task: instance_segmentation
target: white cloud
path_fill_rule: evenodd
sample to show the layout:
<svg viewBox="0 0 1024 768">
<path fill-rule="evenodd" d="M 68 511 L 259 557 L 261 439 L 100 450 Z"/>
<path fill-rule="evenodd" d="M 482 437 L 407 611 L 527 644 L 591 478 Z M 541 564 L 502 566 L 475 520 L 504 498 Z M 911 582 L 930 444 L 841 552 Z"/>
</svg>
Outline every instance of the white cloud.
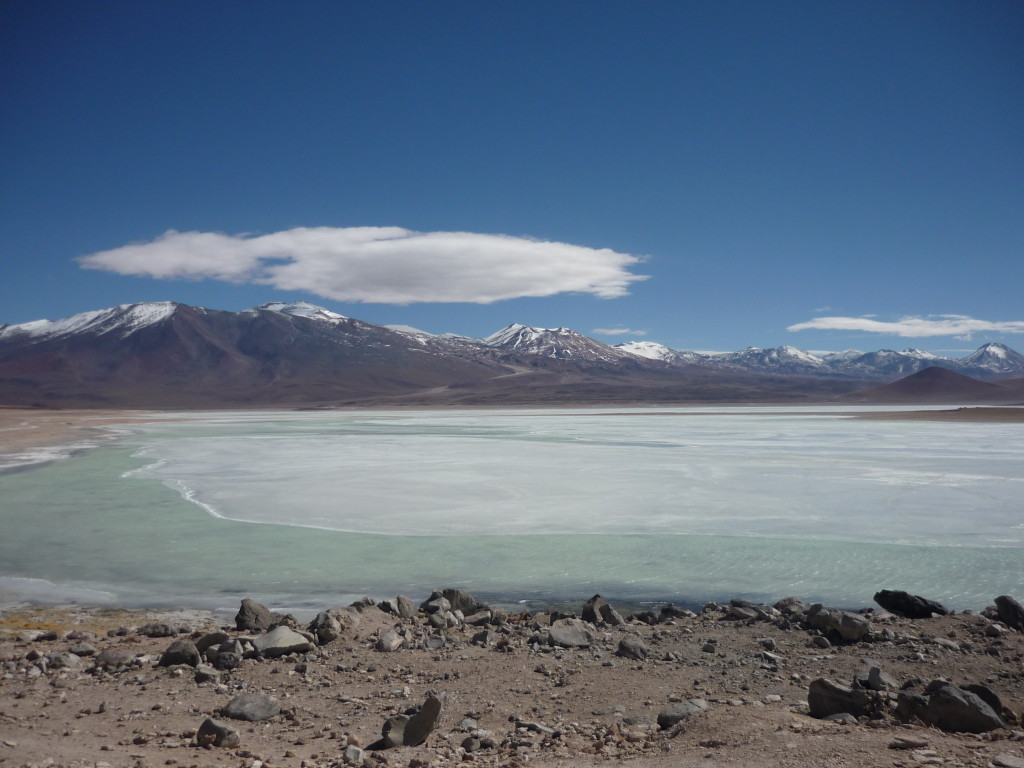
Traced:
<svg viewBox="0 0 1024 768">
<path fill-rule="evenodd" d="M 213 279 L 231 282 L 270 285 L 278 289 L 301 291 L 337 301 L 400 304 L 424 302 L 452 302 L 487 303 L 521 297 L 544 297 L 566 292 L 589 293 L 604 299 L 627 295 L 630 283 L 648 278 L 628 271 L 642 261 L 641 257 L 600 249 L 518 237 L 460 232 L 416 232 L 397 227 L 368 227 L 346 228 L 299 228 L 258 236 L 170 231 L 150 242 L 129 245 L 84 256 L 79 261 L 84 268 L 162 279 Z"/>
<path fill-rule="evenodd" d="M 647 330 L 635 330 L 621 327 L 619 328 L 598 328 L 592 329 L 592 333 L 603 335 L 609 335 L 613 336 L 618 335 L 624 335 L 643 336 L 647 334 Z"/>
<path fill-rule="evenodd" d="M 874 319 L 874 315 L 859 317 L 823 317 L 789 326 L 787 330 L 792 331 L 811 330 L 829 330 L 862 331 L 914 338 L 942 336 L 952 336 L 960 339 L 969 340 L 972 334 L 986 332 L 1017 334 L 1024 333 L 1024 321 L 995 322 L 977 319 L 962 315 L 942 314 L 921 317 L 915 316 L 904 317 L 894 321 L 882 321 Z"/>
</svg>

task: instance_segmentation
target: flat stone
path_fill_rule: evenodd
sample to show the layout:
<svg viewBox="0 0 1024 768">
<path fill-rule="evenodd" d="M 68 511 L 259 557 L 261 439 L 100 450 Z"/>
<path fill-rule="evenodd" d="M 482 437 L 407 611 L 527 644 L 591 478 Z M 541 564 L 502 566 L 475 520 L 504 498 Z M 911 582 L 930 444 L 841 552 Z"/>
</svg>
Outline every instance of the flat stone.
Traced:
<svg viewBox="0 0 1024 768">
<path fill-rule="evenodd" d="M 265 658 L 274 658 L 293 653 L 305 653 L 312 649 L 312 644 L 305 636 L 287 627 L 279 626 L 258 638 L 253 643 L 258 654 Z"/>
<path fill-rule="evenodd" d="M 550 644 L 568 648 L 583 647 L 589 647 L 593 641 L 593 637 L 585 622 L 578 619 L 564 618 L 553 622 L 549 630 Z"/>
<path fill-rule="evenodd" d="M 225 717 L 252 722 L 257 722 L 269 719 L 279 714 L 281 708 L 278 700 L 263 694 L 238 694 L 223 708 L 222 713 Z"/>
</svg>

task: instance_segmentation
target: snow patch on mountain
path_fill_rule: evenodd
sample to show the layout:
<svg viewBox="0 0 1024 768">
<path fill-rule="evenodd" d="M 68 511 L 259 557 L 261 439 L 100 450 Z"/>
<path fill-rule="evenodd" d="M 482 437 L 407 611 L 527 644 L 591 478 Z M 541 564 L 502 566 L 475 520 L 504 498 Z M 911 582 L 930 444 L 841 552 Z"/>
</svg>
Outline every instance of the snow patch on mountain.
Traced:
<svg viewBox="0 0 1024 768">
<path fill-rule="evenodd" d="M 292 316 L 324 321 L 334 323 L 347 320 L 345 316 L 304 301 L 294 302 L 295 303 L 270 302 L 259 305 L 253 311 L 272 311 Z"/>
<path fill-rule="evenodd" d="M 23 335 L 35 340 L 47 340 L 80 334 L 106 335 L 112 333 L 118 333 L 124 338 L 141 329 L 169 318 L 179 306 L 174 302 L 148 302 L 120 305 L 112 308 L 84 312 L 56 321 L 44 319 L 0 328 L 0 338 L 8 339 Z"/>
<path fill-rule="evenodd" d="M 632 341 L 615 345 L 615 348 L 619 349 L 639 357 L 654 360 L 664 360 L 672 358 L 676 351 L 664 345 L 655 342 L 647 341 Z"/>
</svg>

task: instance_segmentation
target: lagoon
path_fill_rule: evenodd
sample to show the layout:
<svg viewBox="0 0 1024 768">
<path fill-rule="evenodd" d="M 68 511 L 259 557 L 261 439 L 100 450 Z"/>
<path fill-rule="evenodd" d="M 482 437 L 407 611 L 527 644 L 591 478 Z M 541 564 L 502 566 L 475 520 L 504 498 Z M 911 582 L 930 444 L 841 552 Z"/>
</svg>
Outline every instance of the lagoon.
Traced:
<svg viewBox="0 0 1024 768">
<path fill-rule="evenodd" d="M 788 596 L 859 608 L 881 587 L 921 593 L 954 608 L 983 608 L 998 594 L 1024 594 L 1024 430 L 1019 425 L 857 420 L 855 408 L 733 408 L 239 412 L 175 414 L 120 428 L 117 441 L 41 466 L 0 474 L 0 601 L 33 600 L 234 609 L 242 596 L 293 609 L 339 604 L 363 595 L 424 597 L 432 587 L 458 586 L 498 603 L 534 605 L 584 600 L 596 592 L 630 605 L 669 600 L 688 605 L 737 596 L 766 601 Z"/>
</svg>

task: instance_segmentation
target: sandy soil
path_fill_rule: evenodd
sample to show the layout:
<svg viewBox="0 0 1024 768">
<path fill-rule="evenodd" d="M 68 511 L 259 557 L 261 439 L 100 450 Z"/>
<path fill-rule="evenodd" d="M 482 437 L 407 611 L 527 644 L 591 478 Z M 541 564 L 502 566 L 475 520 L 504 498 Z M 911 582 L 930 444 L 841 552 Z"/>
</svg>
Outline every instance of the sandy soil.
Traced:
<svg viewBox="0 0 1024 768">
<path fill-rule="evenodd" d="M 876 412 L 860 414 L 856 418 L 879 420 L 901 420 L 957 422 L 992 423 L 1024 423 L 1024 408 L 1010 407 L 961 407 L 956 409 L 946 410 Z"/>
<path fill-rule="evenodd" d="M 876 611 L 871 641 L 821 648 L 812 632 L 780 622 L 733 620 L 720 608 L 657 625 L 596 626 L 592 647 L 571 649 L 531 645 L 530 636 L 550 622 L 550 615 L 511 617 L 486 647 L 470 642 L 480 627 L 429 630 L 423 616 L 404 620 L 367 606 L 339 638 L 307 653 L 270 660 L 248 659 L 211 681 L 198 682 L 192 666 L 158 667 L 158 659 L 175 637 L 148 637 L 136 629 L 160 621 L 179 629 L 177 637 L 197 639 L 216 628 L 213 618 L 197 613 L 155 614 L 74 608 L 23 608 L 0 614 L 0 766 L 289 766 L 300 768 L 343 766 L 346 745 L 367 746 L 378 738 L 385 718 L 423 702 L 429 690 L 440 694 L 445 704 L 439 723 L 424 745 L 364 752 L 366 766 L 634 766 L 641 768 L 732 766 L 1011 766 L 1024 764 L 1024 735 L 1015 719 L 1024 709 L 1024 636 L 1013 630 L 992 630 L 992 620 L 970 613 L 912 621 Z M 940 676 L 960 685 L 984 683 L 1016 714 L 1007 729 L 979 735 L 948 733 L 918 723 L 902 724 L 887 713 L 852 725 L 818 720 L 807 715 L 808 681 L 821 676 L 847 683 L 869 658 L 899 682 L 917 690 Z M 242 743 L 233 748 L 197 747 L 195 730 L 239 692 L 268 694 L 281 703 L 281 714 L 257 723 L 219 718 L 237 729 Z M 658 728 L 657 714 L 674 703 L 696 698 L 707 702 L 707 710 L 689 717 L 678 730 Z M 96 674 L 95 655 L 111 648 L 133 659 L 126 669 Z M 615 655 L 621 637 L 638 636 L 651 651 L 646 661 L 634 661 Z M 376 650 L 379 636 L 398 625 L 408 633 L 407 646 L 391 652 Z M 46 661 L 85 642 L 94 652 L 61 668 Z M 461 745 L 471 733 L 494 744 L 468 754 Z M 223 628 L 230 637 L 242 636 L 231 625 Z"/>
<path fill-rule="evenodd" d="M 73 410 L 69 411 L 14 408 L 0 406 L 0 456 L 22 454 L 33 450 L 80 443 L 87 444 L 94 441 L 100 436 L 98 432 L 102 427 L 144 421 L 151 412 L 137 411 L 99 410 L 95 411 Z"/>
</svg>

